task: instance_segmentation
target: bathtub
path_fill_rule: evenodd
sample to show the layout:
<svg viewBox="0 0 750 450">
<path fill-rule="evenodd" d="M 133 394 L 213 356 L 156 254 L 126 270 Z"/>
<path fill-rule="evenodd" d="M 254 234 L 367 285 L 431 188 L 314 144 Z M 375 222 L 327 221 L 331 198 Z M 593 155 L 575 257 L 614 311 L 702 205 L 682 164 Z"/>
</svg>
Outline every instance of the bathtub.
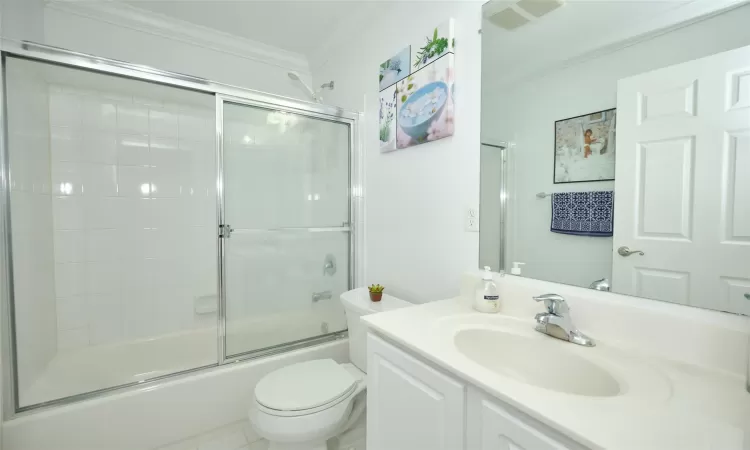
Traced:
<svg viewBox="0 0 750 450">
<path fill-rule="evenodd" d="M 19 392 L 20 405 L 33 405 L 51 400 L 137 382 L 194 368 L 216 364 L 217 356 L 216 328 L 206 328 L 197 330 L 130 342 L 88 347 L 72 351 L 64 351 L 55 355 L 38 377 L 31 385 Z"/>
<path fill-rule="evenodd" d="M 3 450 L 144 450 L 151 449 L 246 418 L 254 386 L 262 376 L 280 367 L 297 362 L 321 358 L 331 358 L 339 362 L 348 362 L 348 338 L 275 355 L 192 372 L 141 386 L 117 391 L 82 402 L 30 412 L 3 423 L 2 446 Z M 216 360 L 215 329 L 205 329 L 158 339 L 108 346 L 93 347 L 80 352 L 59 355 L 49 364 L 46 372 L 23 394 L 27 400 L 52 395 L 60 396 L 137 381 L 136 376 L 156 376 L 203 365 L 214 364 Z"/>
<path fill-rule="evenodd" d="M 216 325 L 199 329 L 195 329 L 144 339 L 81 348 L 57 353 L 33 382 L 19 390 L 19 401 L 22 406 L 34 405 L 57 399 L 143 381 L 184 371 L 216 364 L 218 348 Z M 339 302 L 327 302 L 304 310 L 282 311 L 227 321 L 227 355 L 231 355 L 268 348 L 284 343 L 296 342 L 310 337 L 345 330 L 346 326 L 345 316 Z"/>
</svg>

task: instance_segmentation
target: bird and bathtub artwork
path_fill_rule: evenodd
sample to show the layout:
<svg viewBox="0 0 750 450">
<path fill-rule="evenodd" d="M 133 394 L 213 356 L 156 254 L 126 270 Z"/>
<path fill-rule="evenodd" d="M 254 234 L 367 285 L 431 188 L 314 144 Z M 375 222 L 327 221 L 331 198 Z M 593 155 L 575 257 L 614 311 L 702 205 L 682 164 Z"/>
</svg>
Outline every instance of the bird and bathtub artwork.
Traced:
<svg viewBox="0 0 750 450">
<path fill-rule="evenodd" d="M 558 121 L 555 122 L 554 184 L 582 182 L 615 180 L 615 149 L 616 109 L 610 109 Z"/>
<path fill-rule="evenodd" d="M 420 39 L 380 65 L 380 94 L 379 127 L 380 149 L 383 153 L 401 149 L 452 136 L 454 131 L 454 47 L 453 18 L 425 33 Z M 405 58 L 405 51 L 410 54 Z"/>
</svg>

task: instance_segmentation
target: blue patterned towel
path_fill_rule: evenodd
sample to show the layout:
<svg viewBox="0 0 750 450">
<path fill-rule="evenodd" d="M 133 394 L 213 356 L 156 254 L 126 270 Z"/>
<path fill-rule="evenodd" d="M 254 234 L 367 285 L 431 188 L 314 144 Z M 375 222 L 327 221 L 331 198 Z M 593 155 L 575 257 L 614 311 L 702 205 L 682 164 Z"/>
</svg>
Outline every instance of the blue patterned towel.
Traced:
<svg viewBox="0 0 750 450">
<path fill-rule="evenodd" d="M 552 193 L 552 209 L 551 232 L 576 235 L 609 237 L 613 235 L 613 210 L 614 206 L 613 197 L 613 191 L 594 191 L 590 192 Z"/>
</svg>

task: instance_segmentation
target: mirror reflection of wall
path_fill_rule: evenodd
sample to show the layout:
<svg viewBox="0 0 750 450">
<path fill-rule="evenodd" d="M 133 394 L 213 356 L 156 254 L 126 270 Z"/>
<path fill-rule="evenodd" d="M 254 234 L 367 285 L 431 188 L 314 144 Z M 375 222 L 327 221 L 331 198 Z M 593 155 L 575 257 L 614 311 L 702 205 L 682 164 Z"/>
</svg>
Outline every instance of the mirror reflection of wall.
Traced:
<svg viewBox="0 0 750 450">
<path fill-rule="evenodd" d="M 750 62 L 750 3 L 700 0 L 689 9 L 686 2 L 569 2 L 542 0 L 555 7 L 540 15 L 523 9 L 527 2 L 491 1 L 484 6 L 483 35 L 480 264 L 510 272 L 514 262 L 522 263 L 522 276 L 633 295 L 750 315 L 750 240 Z M 519 25 L 505 18 L 508 8 L 527 21 Z"/>
</svg>

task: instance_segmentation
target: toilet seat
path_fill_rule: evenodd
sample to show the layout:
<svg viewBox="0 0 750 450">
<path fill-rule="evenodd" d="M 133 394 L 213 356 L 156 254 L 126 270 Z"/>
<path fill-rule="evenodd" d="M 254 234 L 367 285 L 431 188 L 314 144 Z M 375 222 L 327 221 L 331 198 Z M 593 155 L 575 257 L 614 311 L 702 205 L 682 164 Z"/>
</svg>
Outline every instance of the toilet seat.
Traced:
<svg viewBox="0 0 750 450">
<path fill-rule="evenodd" d="M 257 408 L 267 414 L 282 417 L 294 417 L 314 414 L 333 407 L 347 400 L 355 394 L 360 392 L 364 383 L 363 377 L 358 377 L 350 370 L 331 359 L 322 359 L 293 364 L 277 370 L 266 375 L 257 384 L 255 390 L 255 402 Z"/>
</svg>

